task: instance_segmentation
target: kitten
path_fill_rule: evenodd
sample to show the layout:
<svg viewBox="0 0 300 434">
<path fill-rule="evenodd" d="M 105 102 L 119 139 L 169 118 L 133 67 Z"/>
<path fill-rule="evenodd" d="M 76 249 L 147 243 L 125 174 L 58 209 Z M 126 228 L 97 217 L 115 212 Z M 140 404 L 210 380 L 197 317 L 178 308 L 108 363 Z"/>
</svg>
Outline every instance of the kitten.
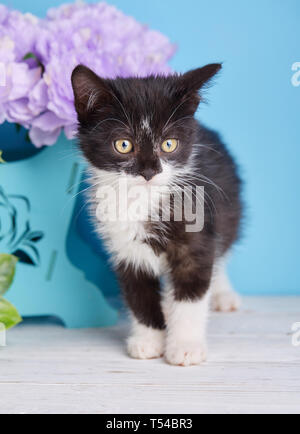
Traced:
<svg viewBox="0 0 300 434">
<path fill-rule="evenodd" d="M 221 311 L 233 311 L 239 307 L 239 297 L 232 291 L 225 269 L 225 257 L 238 237 L 242 212 L 241 197 L 241 184 L 235 163 L 217 134 L 200 125 L 194 116 L 201 100 L 201 91 L 220 70 L 222 65 L 214 64 L 179 75 L 109 80 L 101 78 L 84 66 L 78 66 L 73 72 L 72 81 L 79 124 L 79 138 L 82 151 L 90 164 L 93 187 L 90 199 L 94 203 L 93 214 L 98 216 L 97 229 L 110 253 L 132 316 L 132 332 L 128 342 L 128 352 L 131 357 L 139 359 L 150 359 L 165 356 L 166 361 L 173 365 L 188 366 L 198 364 L 206 360 L 206 325 L 211 294 L 213 309 Z M 175 196 L 187 187 L 195 188 L 204 187 L 202 199 L 203 224 L 198 231 L 187 230 L 187 218 L 175 219 Z M 128 218 L 123 209 L 116 219 L 105 219 L 101 213 L 104 209 L 109 209 L 108 215 L 112 216 L 112 202 L 123 200 L 130 188 L 143 187 L 145 192 L 136 199 L 140 213 L 137 219 Z M 170 219 L 162 222 L 162 210 L 170 204 Z M 115 195 L 107 196 L 97 193 L 100 187 L 108 187 Z M 198 210 L 195 190 L 186 195 Z M 149 202 L 155 210 L 155 218 L 151 220 Z M 129 207 L 136 201 L 133 194 L 125 206 Z M 126 189 L 121 191 L 121 181 L 126 181 Z M 165 199 L 170 192 L 171 201 Z"/>
</svg>

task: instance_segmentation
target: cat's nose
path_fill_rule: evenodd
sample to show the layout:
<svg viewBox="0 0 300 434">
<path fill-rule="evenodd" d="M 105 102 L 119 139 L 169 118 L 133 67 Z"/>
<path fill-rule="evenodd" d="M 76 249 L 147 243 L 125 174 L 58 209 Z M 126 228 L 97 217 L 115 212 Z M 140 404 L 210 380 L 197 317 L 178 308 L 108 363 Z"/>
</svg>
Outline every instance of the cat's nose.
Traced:
<svg viewBox="0 0 300 434">
<path fill-rule="evenodd" d="M 144 177 L 144 179 L 148 182 L 152 179 L 153 179 L 156 174 L 158 173 L 157 171 L 150 168 L 147 168 L 140 172 L 140 175 Z"/>
</svg>

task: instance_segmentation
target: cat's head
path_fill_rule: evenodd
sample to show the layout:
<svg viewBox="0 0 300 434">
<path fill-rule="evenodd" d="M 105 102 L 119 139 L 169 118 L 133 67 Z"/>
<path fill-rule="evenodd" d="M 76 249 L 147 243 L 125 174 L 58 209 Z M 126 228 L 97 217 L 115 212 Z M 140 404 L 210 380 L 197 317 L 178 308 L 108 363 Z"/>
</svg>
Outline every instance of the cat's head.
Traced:
<svg viewBox="0 0 300 434">
<path fill-rule="evenodd" d="M 193 151 L 193 144 L 197 143 L 197 131 L 198 125 L 194 116 L 201 100 L 200 91 L 215 75 L 221 68 L 221 64 L 214 64 L 179 75 L 163 76 L 144 78 L 118 78 L 113 80 L 101 78 L 89 69 L 83 66 L 79 66 L 73 71 L 72 80 L 75 98 L 75 105 L 78 115 L 80 144 L 85 156 L 94 167 L 101 170 L 124 173 L 146 182 L 156 183 L 160 185 L 167 184 L 175 168 L 185 167 Z"/>
</svg>

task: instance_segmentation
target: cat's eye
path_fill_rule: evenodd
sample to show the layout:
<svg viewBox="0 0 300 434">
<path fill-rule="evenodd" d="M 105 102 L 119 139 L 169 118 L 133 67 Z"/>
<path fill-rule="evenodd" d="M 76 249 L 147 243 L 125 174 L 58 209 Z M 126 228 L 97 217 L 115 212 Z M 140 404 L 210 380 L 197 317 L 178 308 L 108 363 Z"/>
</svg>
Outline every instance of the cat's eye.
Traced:
<svg viewBox="0 0 300 434">
<path fill-rule="evenodd" d="M 164 152 L 167 153 L 173 153 L 178 147 L 179 141 L 176 139 L 169 139 L 165 141 L 164 141 L 161 147 Z"/>
<path fill-rule="evenodd" d="M 133 147 L 132 143 L 128 140 L 118 140 L 114 142 L 114 146 L 117 151 L 122 154 L 127 154 L 133 151 Z"/>
</svg>

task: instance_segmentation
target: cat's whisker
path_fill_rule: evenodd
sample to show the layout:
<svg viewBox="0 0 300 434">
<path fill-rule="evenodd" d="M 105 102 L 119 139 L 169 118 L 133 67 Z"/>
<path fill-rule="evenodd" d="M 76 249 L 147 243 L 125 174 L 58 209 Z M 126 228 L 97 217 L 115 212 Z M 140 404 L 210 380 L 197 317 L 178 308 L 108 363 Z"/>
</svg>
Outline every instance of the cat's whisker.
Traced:
<svg viewBox="0 0 300 434">
<path fill-rule="evenodd" d="M 167 121 L 163 128 L 163 133 L 165 132 L 172 119 L 180 108 L 189 100 L 192 98 L 190 97 L 186 98 L 175 108 L 175 109 L 172 113 L 168 120 Z"/>
<path fill-rule="evenodd" d="M 222 188 L 215 183 L 209 178 L 201 174 L 196 173 L 192 171 L 189 172 L 191 173 L 184 175 L 184 179 L 191 180 L 195 181 L 195 178 L 201 182 L 213 186 L 223 197 L 229 201 L 229 199 L 228 197 Z M 180 178 L 180 176 L 177 177 Z"/>
<path fill-rule="evenodd" d="M 114 118 L 108 118 L 103 120 L 98 123 L 97 124 L 91 131 L 92 134 L 100 125 L 101 125 L 106 122 L 110 122 L 108 121 L 120 123 L 127 129 L 128 127 L 125 123 L 118 119 Z"/>
<path fill-rule="evenodd" d="M 83 156 L 81 152 L 75 149 L 73 151 L 71 150 L 61 151 L 57 153 L 62 155 L 59 157 L 59 161 L 62 161 L 68 158 L 69 159 L 74 158 L 83 159 Z"/>
<path fill-rule="evenodd" d="M 83 190 L 80 190 L 74 195 L 69 198 L 68 199 L 63 208 L 61 212 L 61 214 L 62 216 L 66 209 L 66 208 L 70 203 L 70 202 L 74 200 L 82 194 L 89 191 L 98 186 L 98 184 L 94 184 Z M 81 182 L 77 185 L 77 186 L 81 185 Z"/>
<path fill-rule="evenodd" d="M 101 185 L 100 183 L 96 183 L 98 184 L 91 185 L 88 187 L 82 190 L 81 190 L 76 194 L 72 197 L 71 196 L 70 200 L 74 199 L 80 195 L 97 187 Z"/>
<path fill-rule="evenodd" d="M 223 197 L 229 201 L 229 199 L 228 197 L 222 188 L 215 183 L 209 178 L 201 174 L 202 175 L 198 175 L 200 181 L 205 182 L 216 188 L 220 194 L 223 194 Z"/>
<path fill-rule="evenodd" d="M 132 131 L 134 131 L 134 129 L 132 123 L 128 114 L 126 111 L 124 106 L 120 100 L 115 94 L 114 92 L 111 92 L 111 94 L 113 97 L 119 104 L 127 120 Z"/>
<path fill-rule="evenodd" d="M 211 216 L 213 216 L 212 211 L 208 202 L 206 201 L 205 196 L 205 195 L 209 198 L 211 203 L 213 207 L 215 212 L 217 213 L 217 210 L 213 200 L 207 192 L 208 191 L 204 190 L 204 196 L 203 198 L 204 202 L 208 207 L 211 214 Z M 193 187 L 197 187 L 197 185 L 196 184 L 192 184 L 189 182 L 185 180 L 182 180 L 179 182 L 188 187 L 195 186 Z M 182 188 L 182 191 L 185 192 L 185 190 L 186 189 Z M 196 194 L 193 190 L 193 194 L 196 195 Z M 181 188 L 180 186 L 179 188 Z"/>
<path fill-rule="evenodd" d="M 173 122 L 168 124 L 168 126 L 165 126 L 163 129 L 164 133 L 165 132 L 167 128 L 171 128 L 175 126 L 178 123 L 188 119 L 194 119 L 194 117 L 192 116 L 186 116 L 184 117 L 179 119 Z M 194 129 L 192 127 L 187 127 L 185 124 L 184 128 Z M 196 129 L 193 130 L 197 131 L 196 130 Z"/>
<path fill-rule="evenodd" d="M 214 152 L 222 157 L 222 156 L 221 152 L 218 151 L 212 147 L 207 145 L 199 144 L 195 144 L 192 146 L 196 146 L 198 148 L 204 148 L 210 151 Z"/>
<path fill-rule="evenodd" d="M 78 219 L 83 211 L 84 209 L 90 205 L 90 202 L 88 201 L 86 201 L 81 208 L 74 219 L 74 222 L 77 223 Z"/>
</svg>

